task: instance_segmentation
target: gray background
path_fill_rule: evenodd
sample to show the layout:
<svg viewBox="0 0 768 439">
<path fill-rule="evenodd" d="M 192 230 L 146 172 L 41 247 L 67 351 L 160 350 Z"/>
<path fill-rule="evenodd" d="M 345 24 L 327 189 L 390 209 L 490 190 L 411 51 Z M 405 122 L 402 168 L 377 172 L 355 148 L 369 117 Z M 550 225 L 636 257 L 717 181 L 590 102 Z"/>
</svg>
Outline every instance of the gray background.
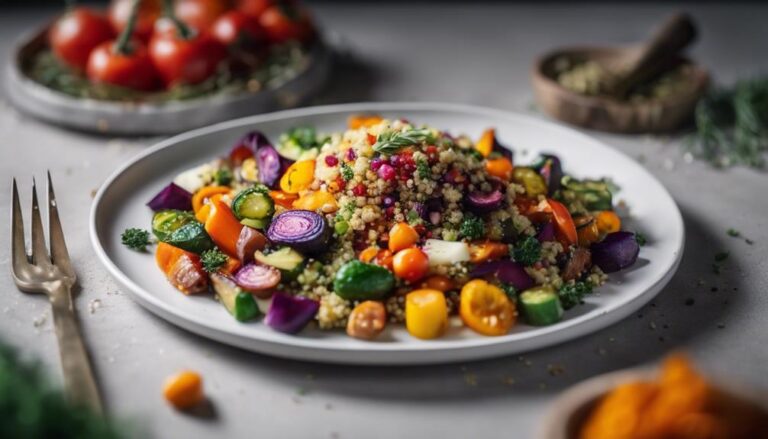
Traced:
<svg viewBox="0 0 768 439">
<path fill-rule="evenodd" d="M 371 437 L 530 438 L 552 399 L 564 388 L 587 377 L 617 369 L 653 363 L 670 350 L 688 350 L 708 372 L 752 385 L 765 386 L 768 283 L 767 177 L 762 173 L 746 169 L 714 170 L 706 164 L 688 161 L 680 150 L 681 138 L 592 134 L 640 161 L 666 185 L 680 206 L 687 228 L 686 252 L 678 274 L 654 302 L 634 316 L 593 335 L 545 350 L 484 362 L 425 367 L 374 368 L 321 365 L 275 359 L 222 346 L 177 329 L 146 312 L 121 292 L 94 258 L 87 235 L 87 221 L 92 194 L 113 169 L 157 139 L 111 139 L 65 131 L 21 117 L 3 100 L 0 104 L 0 236 L 0 337 L 45 363 L 56 380 L 60 380 L 56 345 L 46 300 L 17 293 L 9 275 L 8 223 L 11 176 L 19 177 L 27 204 L 33 175 L 41 181 L 47 168 L 54 174 L 68 244 L 83 287 L 77 305 L 111 413 L 131 423 L 141 436 L 170 437 L 354 438 Z M 722 83 L 766 71 L 768 46 L 767 7 L 758 5 L 596 5 L 592 6 L 476 4 L 369 5 L 322 3 L 314 6 L 321 25 L 334 31 L 347 51 L 328 92 L 315 103 L 372 100 L 439 100 L 474 104 L 532 113 L 528 72 L 534 56 L 555 46 L 575 43 L 628 42 L 641 38 L 666 14 L 682 8 L 691 12 L 700 25 L 702 37 L 692 53 Z M 164 377 L 184 367 L 201 371 L 217 415 L 210 419 L 175 413 L 159 396 Z M 2 9 L 0 15 L 0 55 L 6 60 L 11 40 L 31 26 L 42 23 L 55 10 Z M 719 276 L 711 271 L 715 253 L 730 251 Z M 739 230 L 755 244 L 725 235 L 730 226 Z"/>
</svg>

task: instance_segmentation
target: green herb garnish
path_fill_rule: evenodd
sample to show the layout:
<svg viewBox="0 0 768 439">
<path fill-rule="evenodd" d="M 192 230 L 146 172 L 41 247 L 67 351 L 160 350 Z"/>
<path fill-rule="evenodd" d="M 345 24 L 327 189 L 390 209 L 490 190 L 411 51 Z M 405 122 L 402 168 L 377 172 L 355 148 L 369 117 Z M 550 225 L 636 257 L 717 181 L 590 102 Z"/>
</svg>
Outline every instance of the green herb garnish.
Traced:
<svg viewBox="0 0 768 439">
<path fill-rule="evenodd" d="M 303 149 L 309 149 L 315 147 L 320 146 L 317 137 L 316 131 L 314 127 L 309 126 L 305 127 L 295 127 L 290 129 L 286 134 L 287 138 Z"/>
<path fill-rule="evenodd" d="M 341 168 L 340 170 L 342 178 L 346 181 L 348 181 L 352 180 L 354 176 L 354 171 L 347 163 L 343 162 L 341 164 Z"/>
<path fill-rule="evenodd" d="M 729 252 L 720 252 L 716 254 L 715 254 L 714 258 L 715 262 L 721 262 L 725 260 L 729 257 Z"/>
<path fill-rule="evenodd" d="M 561 287 L 558 292 L 562 307 L 567 310 L 579 304 L 583 303 L 584 296 L 592 293 L 593 287 L 591 283 L 587 282 L 576 282 L 572 284 L 566 284 Z"/>
<path fill-rule="evenodd" d="M 459 231 L 461 236 L 470 240 L 478 239 L 482 238 L 485 234 L 485 225 L 482 219 L 478 217 L 473 216 L 465 217 L 460 226 Z"/>
<path fill-rule="evenodd" d="M 149 232 L 143 229 L 137 228 L 127 228 L 121 235 L 122 244 L 136 251 L 142 252 L 146 251 L 146 247 L 152 243 Z"/>
<path fill-rule="evenodd" d="M 406 218 L 408 223 L 411 225 L 415 225 L 421 223 L 422 221 L 421 217 L 417 211 L 415 210 L 410 210 L 407 214 Z"/>
<path fill-rule="evenodd" d="M 635 232 L 634 235 L 635 235 L 635 239 L 638 245 L 642 247 L 646 245 L 647 243 L 647 239 L 643 234 L 639 232 Z"/>
<path fill-rule="evenodd" d="M 416 162 L 418 176 L 422 179 L 429 179 L 432 173 L 431 169 L 427 161 L 423 159 L 421 159 Z"/>
<path fill-rule="evenodd" d="M 526 236 L 526 237 L 518 241 L 517 244 L 511 247 L 510 254 L 513 260 L 529 267 L 541 259 L 541 245 L 537 239 L 533 236 Z"/>
<path fill-rule="evenodd" d="M 730 236 L 733 237 L 739 237 L 741 236 L 741 232 L 735 229 L 731 228 L 729 228 L 726 233 Z"/>
<path fill-rule="evenodd" d="M 391 155 L 397 152 L 403 148 L 425 142 L 434 142 L 434 137 L 431 130 L 424 128 L 422 129 L 413 129 L 405 132 L 393 131 L 387 131 L 379 135 L 376 142 L 373 146 L 373 151 L 387 155 Z"/>
<path fill-rule="evenodd" d="M 233 175 L 232 171 L 228 168 L 221 168 L 216 171 L 214 178 L 216 184 L 220 186 L 229 186 L 233 179 Z"/>
<path fill-rule="evenodd" d="M 512 285 L 511 284 L 501 283 L 500 287 L 508 297 L 510 300 L 517 301 L 517 292 L 516 288 Z"/>
<path fill-rule="evenodd" d="M 209 250 L 204 251 L 201 255 L 201 260 L 203 267 L 205 271 L 210 273 L 215 272 L 225 265 L 227 263 L 228 257 L 222 252 L 218 248 L 214 248 Z"/>
</svg>

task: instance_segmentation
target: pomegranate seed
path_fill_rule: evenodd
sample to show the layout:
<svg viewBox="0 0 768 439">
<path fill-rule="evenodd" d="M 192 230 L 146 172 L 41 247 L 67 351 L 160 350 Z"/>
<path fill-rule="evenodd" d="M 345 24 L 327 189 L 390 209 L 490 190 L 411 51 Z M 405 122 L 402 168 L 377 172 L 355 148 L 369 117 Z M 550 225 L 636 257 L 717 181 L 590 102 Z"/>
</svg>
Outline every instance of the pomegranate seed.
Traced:
<svg viewBox="0 0 768 439">
<path fill-rule="evenodd" d="M 390 206 L 385 209 L 385 214 L 387 217 L 388 218 L 392 218 L 394 215 L 395 208 L 394 206 Z"/>
<path fill-rule="evenodd" d="M 395 155 L 391 157 L 390 161 L 392 166 L 396 168 L 398 168 L 400 167 L 402 163 L 402 159 L 400 155 Z"/>
<path fill-rule="evenodd" d="M 375 172 L 382 166 L 383 162 L 380 158 L 375 158 L 371 161 L 370 165 L 370 169 Z"/>
<path fill-rule="evenodd" d="M 337 165 L 338 164 L 338 160 L 335 156 L 331 155 L 327 155 L 325 158 L 325 162 L 327 166 L 333 167 Z"/>
<path fill-rule="evenodd" d="M 422 224 L 416 224 L 418 225 L 414 226 L 414 230 L 420 235 L 424 234 L 426 231 L 426 227 Z"/>
<path fill-rule="evenodd" d="M 387 181 L 391 181 L 392 180 L 396 177 L 396 173 L 393 167 L 387 164 L 382 164 L 377 173 L 379 177 Z"/>
<path fill-rule="evenodd" d="M 391 196 L 388 195 L 383 198 L 383 203 L 384 207 L 387 207 L 394 206 L 395 202 L 395 198 Z"/>
<path fill-rule="evenodd" d="M 361 184 L 356 185 L 352 190 L 354 195 L 357 196 L 363 196 L 366 194 L 367 190 L 365 186 Z"/>
<path fill-rule="evenodd" d="M 346 182 L 340 175 L 338 178 L 337 176 L 336 182 L 339 188 L 339 190 L 344 190 L 346 187 Z"/>
<path fill-rule="evenodd" d="M 346 158 L 348 161 L 352 161 L 356 159 L 356 154 L 352 148 L 351 148 L 347 150 L 346 154 Z"/>
</svg>

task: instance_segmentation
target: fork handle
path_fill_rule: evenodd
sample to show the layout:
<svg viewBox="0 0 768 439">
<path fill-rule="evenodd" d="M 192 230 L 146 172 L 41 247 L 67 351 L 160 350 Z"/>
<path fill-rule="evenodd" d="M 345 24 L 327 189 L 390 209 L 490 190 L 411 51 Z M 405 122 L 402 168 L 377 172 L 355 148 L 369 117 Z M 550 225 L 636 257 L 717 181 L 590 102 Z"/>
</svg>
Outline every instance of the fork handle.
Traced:
<svg viewBox="0 0 768 439">
<path fill-rule="evenodd" d="M 96 413 L 103 413 L 102 404 L 99 392 L 88 355 L 79 328 L 79 324 L 73 306 L 71 288 L 60 281 L 50 296 L 54 324 L 59 346 L 60 356 L 63 372 L 65 393 L 69 401 L 74 404 L 87 407 Z"/>
</svg>

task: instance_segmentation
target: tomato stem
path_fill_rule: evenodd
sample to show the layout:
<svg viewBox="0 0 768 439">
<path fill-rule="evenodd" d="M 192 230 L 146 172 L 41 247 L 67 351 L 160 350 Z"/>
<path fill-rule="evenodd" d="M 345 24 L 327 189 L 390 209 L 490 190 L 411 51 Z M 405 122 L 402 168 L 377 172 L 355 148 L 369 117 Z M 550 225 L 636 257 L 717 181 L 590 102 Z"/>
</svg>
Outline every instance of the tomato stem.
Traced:
<svg viewBox="0 0 768 439">
<path fill-rule="evenodd" d="M 126 25 L 119 36 L 115 46 L 115 50 L 117 53 L 127 55 L 131 53 L 130 42 L 137 19 L 139 7 L 140 7 L 141 0 L 134 0 L 131 9 L 129 17 Z"/>
<path fill-rule="evenodd" d="M 163 12 L 166 17 L 172 21 L 180 37 L 185 40 L 192 38 L 194 34 L 192 30 L 187 25 L 177 18 L 174 12 L 173 7 L 173 0 L 163 0 Z"/>
</svg>

